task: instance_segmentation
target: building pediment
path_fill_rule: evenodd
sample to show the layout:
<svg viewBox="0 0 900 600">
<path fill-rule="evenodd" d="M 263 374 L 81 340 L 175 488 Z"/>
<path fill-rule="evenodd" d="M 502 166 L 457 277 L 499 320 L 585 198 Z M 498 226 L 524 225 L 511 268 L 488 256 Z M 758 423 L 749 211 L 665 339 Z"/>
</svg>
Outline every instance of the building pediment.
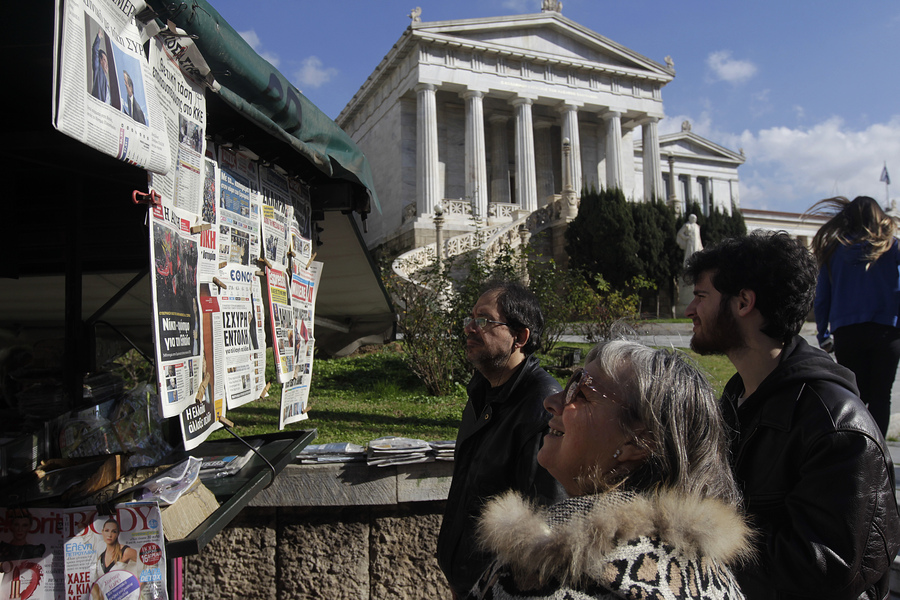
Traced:
<svg viewBox="0 0 900 600">
<path fill-rule="evenodd" d="M 733 163 L 739 165 L 745 163 L 745 157 L 741 154 L 732 151 L 689 131 L 683 131 L 678 133 L 659 136 L 660 153 L 664 156 L 670 153 L 680 158 Z M 640 143 L 635 146 L 640 150 Z"/>
<path fill-rule="evenodd" d="M 614 71 L 627 72 L 654 79 L 671 80 L 674 74 L 674 68 L 660 64 L 618 44 L 554 12 L 540 14 L 448 21 L 415 23 L 412 28 L 413 36 L 425 41 L 434 41 L 460 47 L 516 56 L 528 56 L 553 62 L 580 64 L 601 69 L 605 66 Z"/>
</svg>

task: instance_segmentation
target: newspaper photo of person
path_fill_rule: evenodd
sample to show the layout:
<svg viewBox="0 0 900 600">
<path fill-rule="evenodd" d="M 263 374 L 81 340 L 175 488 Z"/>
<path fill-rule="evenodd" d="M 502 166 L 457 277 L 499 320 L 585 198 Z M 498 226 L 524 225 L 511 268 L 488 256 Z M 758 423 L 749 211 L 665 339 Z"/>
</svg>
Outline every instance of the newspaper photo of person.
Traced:
<svg viewBox="0 0 900 600">
<path fill-rule="evenodd" d="M 88 74 L 88 90 L 91 96 L 104 103 L 119 108 L 118 86 L 115 78 L 110 78 L 110 71 L 115 72 L 113 66 L 113 57 L 108 37 L 98 23 L 85 13 L 85 30 L 88 39 L 90 72 Z"/>
</svg>

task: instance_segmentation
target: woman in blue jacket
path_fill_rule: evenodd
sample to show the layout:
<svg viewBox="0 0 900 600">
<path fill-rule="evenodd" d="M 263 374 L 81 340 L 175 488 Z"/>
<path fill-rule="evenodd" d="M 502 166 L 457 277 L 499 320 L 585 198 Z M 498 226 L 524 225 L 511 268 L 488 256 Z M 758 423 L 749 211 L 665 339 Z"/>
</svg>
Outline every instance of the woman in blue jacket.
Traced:
<svg viewBox="0 0 900 600">
<path fill-rule="evenodd" d="M 829 198 L 816 203 L 809 211 L 814 214 L 831 214 L 830 218 L 814 236 L 812 247 L 820 268 L 816 289 L 815 310 L 819 345 L 829 352 L 833 351 L 838 362 L 852 370 L 856 375 L 861 398 L 867 405 L 882 433 L 886 435 L 890 418 L 891 390 L 900 357 L 900 330 L 897 323 L 900 310 L 900 249 L 896 238 L 894 222 L 871 197 L 860 196 L 851 201 L 844 197 Z"/>
</svg>

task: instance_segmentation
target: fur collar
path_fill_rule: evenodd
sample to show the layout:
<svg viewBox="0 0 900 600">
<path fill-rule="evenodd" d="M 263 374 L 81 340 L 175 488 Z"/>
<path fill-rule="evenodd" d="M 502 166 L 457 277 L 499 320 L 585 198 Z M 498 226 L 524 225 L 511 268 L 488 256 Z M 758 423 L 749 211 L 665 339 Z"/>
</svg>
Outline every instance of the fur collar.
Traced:
<svg viewBox="0 0 900 600">
<path fill-rule="evenodd" d="M 499 563 L 507 565 L 518 582 L 542 585 L 554 579 L 565 585 L 577 585 L 586 581 L 605 581 L 604 573 L 608 573 L 607 565 L 620 557 L 619 552 L 626 543 L 642 537 L 659 539 L 685 559 L 709 559 L 723 565 L 732 565 L 748 559 L 751 553 L 750 530 L 736 508 L 714 499 L 699 499 L 669 492 L 642 494 L 616 491 L 598 495 L 572 498 L 546 509 L 538 509 L 512 491 L 490 500 L 479 522 L 479 538 L 483 546 L 495 555 Z"/>
</svg>

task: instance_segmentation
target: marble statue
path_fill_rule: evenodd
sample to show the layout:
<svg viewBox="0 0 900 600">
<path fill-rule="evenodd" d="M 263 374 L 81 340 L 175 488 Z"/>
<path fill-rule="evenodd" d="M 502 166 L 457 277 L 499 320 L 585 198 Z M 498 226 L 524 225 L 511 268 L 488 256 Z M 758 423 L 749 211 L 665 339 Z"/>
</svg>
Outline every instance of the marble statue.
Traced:
<svg viewBox="0 0 900 600">
<path fill-rule="evenodd" d="M 696 252 L 703 249 L 701 240 L 700 227 L 697 223 L 697 218 L 695 214 L 690 214 L 687 221 L 677 233 L 676 238 L 678 246 L 684 250 L 684 264 Z"/>
</svg>

